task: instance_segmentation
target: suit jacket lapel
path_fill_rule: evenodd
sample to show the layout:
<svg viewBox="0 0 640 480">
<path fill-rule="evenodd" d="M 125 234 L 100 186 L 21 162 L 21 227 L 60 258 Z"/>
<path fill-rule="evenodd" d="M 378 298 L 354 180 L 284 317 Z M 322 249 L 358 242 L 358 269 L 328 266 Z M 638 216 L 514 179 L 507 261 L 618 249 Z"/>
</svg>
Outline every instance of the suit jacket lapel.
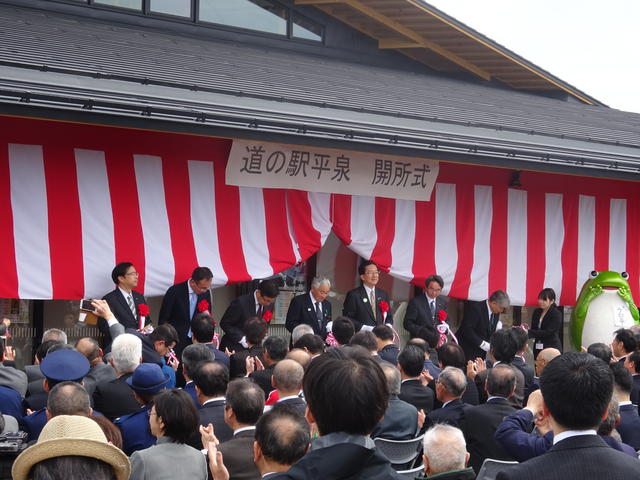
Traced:
<svg viewBox="0 0 640 480">
<path fill-rule="evenodd" d="M 178 294 L 178 300 L 182 308 L 185 313 L 185 318 L 188 318 L 190 321 L 189 296 L 189 290 L 187 281 L 180 284 L 180 288 Z"/>
<path fill-rule="evenodd" d="M 366 302 L 362 301 L 370 317 L 373 319 L 374 323 L 376 323 L 376 317 L 374 316 L 372 308 L 370 304 L 370 299 L 364 286 L 363 284 L 360 288 L 361 292 L 361 298 L 366 298 L 367 300 Z M 375 288 L 374 287 L 374 292 L 377 296 L 377 292 Z M 376 308 L 376 314 L 377 312 L 377 308 L 374 304 L 374 308 Z"/>
<path fill-rule="evenodd" d="M 304 303 L 306 310 L 306 315 L 308 316 L 310 323 L 314 328 L 315 331 L 317 326 L 318 325 L 315 308 L 315 302 L 311 298 L 309 293 L 307 293 L 304 298 Z"/>
<path fill-rule="evenodd" d="M 135 316 L 134 317 L 133 313 L 130 308 L 121 291 L 117 288 L 116 289 L 116 296 L 118 299 L 123 308 L 127 313 L 130 319 L 132 319 L 134 324 L 137 323 L 137 315 Z M 134 306 L 136 306 L 135 300 L 132 293 L 132 297 L 134 302 Z"/>
</svg>

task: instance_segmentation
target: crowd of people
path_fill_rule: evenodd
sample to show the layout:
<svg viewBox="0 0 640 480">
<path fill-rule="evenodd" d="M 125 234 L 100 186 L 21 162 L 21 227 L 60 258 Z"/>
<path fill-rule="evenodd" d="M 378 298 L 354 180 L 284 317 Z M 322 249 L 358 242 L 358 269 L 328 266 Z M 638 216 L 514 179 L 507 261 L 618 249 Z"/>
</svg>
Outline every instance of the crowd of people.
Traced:
<svg viewBox="0 0 640 480">
<path fill-rule="evenodd" d="M 104 339 L 83 338 L 69 346 L 65 333 L 54 328 L 45 332 L 34 357 L 34 364 L 21 371 L 14 366 L 11 349 L 0 342 L 0 431 L 25 431 L 27 446 L 13 461 L 12 479 L 51 480 L 74 478 L 152 480 L 173 479 L 388 479 L 413 477 L 446 480 L 471 480 L 492 464 L 498 479 L 640 479 L 640 415 L 640 332 L 637 327 L 615 331 L 611 344 L 591 344 L 582 352 L 562 352 L 558 334 L 561 323 L 553 289 L 542 290 L 530 330 L 522 326 L 504 328 L 499 317 L 509 305 L 509 295 L 499 290 L 482 302 L 468 302 L 460 328 L 454 334 L 448 324 L 441 277 L 433 275 L 426 279 L 424 292 L 410 300 L 403 323 L 411 337 L 401 349 L 394 331 L 389 296 L 377 287 L 379 272 L 374 262 L 363 262 L 359 270 L 362 285 L 348 293 L 341 316 L 334 318 L 327 298 L 332 284 L 327 278 L 314 278 L 309 292 L 294 298 L 285 319 L 291 338 L 268 334 L 278 289 L 277 283 L 266 279 L 255 290 L 232 301 L 219 323 L 225 335 L 218 340 L 211 312 L 211 272 L 207 267 L 197 267 L 189 279 L 168 289 L 154 329 L 144 297 L 135 291 L 138 275 L 132 263 L 117 264 L 112 276 L 117 288 L 93 304 Z M 416 445 L 414 459 L 398 463 L 383 452 L 384 441 Z M 526 364 L 530 337 L 534 345 L 534 365 Z"/>
</svg>

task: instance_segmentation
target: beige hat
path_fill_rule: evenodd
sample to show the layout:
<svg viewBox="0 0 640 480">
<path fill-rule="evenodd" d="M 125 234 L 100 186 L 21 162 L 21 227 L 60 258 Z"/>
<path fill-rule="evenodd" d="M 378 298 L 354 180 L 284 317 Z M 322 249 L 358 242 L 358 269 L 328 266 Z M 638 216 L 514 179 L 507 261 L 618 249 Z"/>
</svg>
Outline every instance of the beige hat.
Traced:
<svg viewBox="0 0 640 480">
<path fill-rule="evenodd" d="M 47 459 L 63 456 L 83 456 L 97 459 L 103 461 L 112 466 L 118 480 L 128 480 L 130 473 L 130 463 L 128 457 L 118 448 L 108 443 L 106 437 L 98 424 L 89 418 L 75 415 L 61 415 L 52 418 L 44 427 L 36 444 L 23 451 L 15 460 L 12 470 L 12 479 L 17 480 L 27 480 L 30 469 L 36 464 Z"/>
</svg>

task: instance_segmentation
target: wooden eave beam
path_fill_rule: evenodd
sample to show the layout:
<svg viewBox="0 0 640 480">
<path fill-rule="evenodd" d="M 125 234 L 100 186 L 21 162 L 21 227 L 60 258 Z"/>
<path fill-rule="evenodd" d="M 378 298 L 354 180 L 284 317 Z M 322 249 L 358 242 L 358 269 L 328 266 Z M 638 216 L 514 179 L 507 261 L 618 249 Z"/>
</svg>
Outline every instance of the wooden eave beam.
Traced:
<svg viewBox="0 0 640 480">
<path fill-rule="evenodd" d="M 416 48 L 424 48 L 424 44 L 411 41 L 392 39 L 378 39 L 378 48 L 383 49 L 393 49 Z"/>
<path fill-rule="evenodd" d="M 372 8 L 364 4 L 358 0 L 343 0 L 343 3 L 373 19 L 419 44 L 434 51 L 442 56 L 477 75 L 485 80 L 490 80 L 491 76 L 488 72 L 465 60 L 437 44 L 426 39 L 416 32 L 378 12 Z"/>
</svg>

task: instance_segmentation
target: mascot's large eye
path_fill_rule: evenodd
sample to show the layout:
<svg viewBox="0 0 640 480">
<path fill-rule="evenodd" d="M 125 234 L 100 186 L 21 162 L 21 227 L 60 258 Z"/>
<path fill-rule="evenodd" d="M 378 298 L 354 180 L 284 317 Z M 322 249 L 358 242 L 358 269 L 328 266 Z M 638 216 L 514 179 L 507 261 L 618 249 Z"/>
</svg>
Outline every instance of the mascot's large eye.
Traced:
<svg viewBox="0 0 640 480">
<path fill-rule="evenodd" d="M 622 272 L 621 275 L 626 281 L 629 277 L 629 274 L 626 272 Z"/>
<path fill-rule="evenodd" d="M 594 270 L 590 272 L 590 277 L 592 278 L 596 278 L 598 274 L 598 272 Z"/>
</svg>

